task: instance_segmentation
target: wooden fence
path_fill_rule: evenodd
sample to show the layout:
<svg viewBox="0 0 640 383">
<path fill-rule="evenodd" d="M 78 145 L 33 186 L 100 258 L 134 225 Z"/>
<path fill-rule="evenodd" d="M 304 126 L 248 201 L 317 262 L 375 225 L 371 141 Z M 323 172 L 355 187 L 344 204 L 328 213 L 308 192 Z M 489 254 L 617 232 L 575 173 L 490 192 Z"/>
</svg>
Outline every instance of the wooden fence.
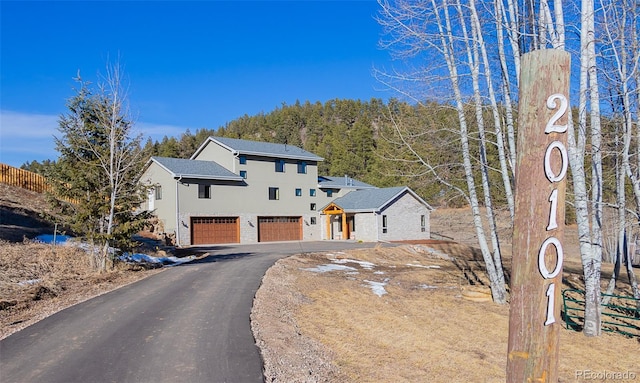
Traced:
<svg viewBox="0 0 640 383">
<path fill-rule="evenodd" d="M 51 190 L 51 189 L 46 180 L 46 178 L 38 174 L 11 166 L 6 164 L 0 164 L 0 182 L 3 183 L 40 193 L 43 193 Z"/>
</svg>

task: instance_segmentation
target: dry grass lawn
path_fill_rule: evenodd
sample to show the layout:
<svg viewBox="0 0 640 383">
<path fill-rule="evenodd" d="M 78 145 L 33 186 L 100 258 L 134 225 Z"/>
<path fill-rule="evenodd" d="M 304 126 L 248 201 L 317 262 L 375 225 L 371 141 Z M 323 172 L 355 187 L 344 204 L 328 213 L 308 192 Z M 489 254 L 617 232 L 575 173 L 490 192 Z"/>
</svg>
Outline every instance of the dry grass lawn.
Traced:
<svg viewBox="0 0 640 383">
<path fill-rule="evenodd" d="M 470 299 L 470 291 L 484 291 L 482 285 L 487 283 L 478 254 L 474 249 L 460 244 L 435 243 L 427 245 L 407 245 L 397 248 L 380 248 L 339 253 L 300 255 L 281 260 L 269 270 L 257 295 L 253 316 L 255 334 L 264 355 L 267 382 L 504 382 L 505 378 L 508 331 L 508 307 Z M 561 321 L 559 373 L 561 383 L 587 381 L 578 375 L 585 370 L 596 372 L 626 372 L 640 382 L 640 340 L 607 333 L 598 338 L 586 338 L 583 334 L 565 329 Z M 566 260 L 564 278 L 572 287 L 581 286 L 580 262 L 573 258 Z M 374 293 L 371 282 L 384 283 L 385 294 L 379 296 Z M 321 272 L 317 268 L 323 265 L 354 268 Z M 630 294 L 630 287 L 622 282 L 617 292 Z M 267 298 L 272 301 L 268 308 L 260 303 Z M 606 264 L 604 281 L 612 269 Z M 278 326 L 270 327 L 269 322 Z"/>
</svg>

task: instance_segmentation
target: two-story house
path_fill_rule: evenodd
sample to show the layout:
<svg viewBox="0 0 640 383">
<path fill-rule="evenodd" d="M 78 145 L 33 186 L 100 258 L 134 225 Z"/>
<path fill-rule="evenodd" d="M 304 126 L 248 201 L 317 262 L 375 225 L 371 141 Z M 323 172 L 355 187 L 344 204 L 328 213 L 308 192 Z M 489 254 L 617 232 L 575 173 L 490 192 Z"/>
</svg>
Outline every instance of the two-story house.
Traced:
<svg viewBox="0 0 640 383">
<path fill-rule="evenodd" d="M 209 137 L 197 150 L 190 159 L 155 157 L 151 158 L 141 179 L 143 183 L 152 186 L 146 209 L 153 210 L 162 224 L 164 232 L 174 235 L 177 246 L 224 243 L 250 243 L 274 241 L 337 239 L 356 238 L 356 214 L 365 212 L 339 208 L 334 202 L 356 191 L 370 191 L 393 205 L 399 200 L 407 200 L 405 187 L 399 195 L 347 177 L 318 177 L 318 164 L 323 158 L 295 146 L 220 137 Z M 409 189 L 413 209 L 428 215 L 430 207 Z M 377 207 L 368 205 L 366 213 L 371 214 Z M 429 233 L 423 231 L 421 236 L 428 238 Z"/>
</svg>

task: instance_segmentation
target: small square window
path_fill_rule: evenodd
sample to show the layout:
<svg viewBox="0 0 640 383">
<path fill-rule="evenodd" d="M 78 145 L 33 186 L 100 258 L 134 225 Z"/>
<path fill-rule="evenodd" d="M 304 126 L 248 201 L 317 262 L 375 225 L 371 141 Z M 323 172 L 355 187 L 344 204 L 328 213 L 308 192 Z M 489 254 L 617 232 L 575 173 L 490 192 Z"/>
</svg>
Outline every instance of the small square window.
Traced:
<svg viewBox="0 0 640 383">
<path fill-rule="evenodd" d="M 269 200 L 279 200 L 279 188 L 275 187 L 269 187 Z"/>
<path fill-rule="evenodd" d="M 275 171 L 278 172 L 284 172 L 285 170 L 285 161 L 282 159 L 277 159 L 275 163 Z"/>
<path fill-rule="evenodd" d="M 310 205 L 310 209 L 311 211 L 315 211 L 316 209 L 316 203 L 311 203 Z"/>
<path fill-rule="evenodd" d="M 333 190 L 332 189 L 328 189 L 327 191 L 326 189 L 326 193 L 327 197 L 332 197 L 333 193 Z"/>
<path fill-rule="evenodd" d="M 316 217 L 310 217 L 310 223 L 311 225 L 315 225 L 316 223 Z"/>
<path fill-rule="evenodd" d="M 198 198 L 205 199 L 210 199 L 211 197 L 211 186 L 209 185 L 198 184 Z"/>
<path fill-rule="evenodd" d="M 316 189 L 310 189 L 310 195 L 311 197 L 315 197 L 316 195 Z"/>
<path fill-rule="evenodd" d="M 244 155 L 240 155 L 239 158 L 239 163 L 242 164 L 246 164 L 247 162 L 246 156 Z"/>
<path fill-rule="evenodd" d="M 295 191 L 295 195 L 299 197 L 302 196 L 302 189 L 298 188 L 296 188 Z"/>
<path fill-rule="evenodd" d="M 240 176 L 244 179 L 248 178 L 247 177 L 247 171 L 245 170 L 241 170 L 239 173 Z"/>
</svg>

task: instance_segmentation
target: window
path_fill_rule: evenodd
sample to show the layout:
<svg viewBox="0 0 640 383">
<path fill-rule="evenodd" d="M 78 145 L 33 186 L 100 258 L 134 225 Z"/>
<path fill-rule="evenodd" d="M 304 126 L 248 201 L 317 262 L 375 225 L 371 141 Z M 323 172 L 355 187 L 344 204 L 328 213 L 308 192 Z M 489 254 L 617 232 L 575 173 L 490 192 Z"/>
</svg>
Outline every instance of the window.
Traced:
<svg viewBox="0 0 640 383">
<path fill-rule="evenodd" d="M 302 189 L 300 188 L 296 188 L 295 191 L 295 195 L 298 197 L 302 196 Z"/>
<path fill-rule="evenodd" d="M 310 209 L 311 211 L 315 211 L 316 209 L 316 203 L 311 203 L 310 205 Z"/>
<path fill-rule="evenodd" d="M 307 172 L 307 163 L 304 161 L 298 161 L 297 166 L 297 172 L 300 174 L 306 174 Z"/>
<path fill-rule="evenodd" d="M 279 188 L 275 187 L 269 187 L 269 200 L 279 200 Z"/>
<path fill-rule="evenodd" d="M 388 225 L 387 219 L 387 215 L 383 215 L 382 218 L 382 231 L 383 233 L 387 233 Z"/>
<path fill-rule="evenodd" d="M 326 192 L 327 197 L 332 197 L 333 194 L 333 190 L 331 189 L 327 189 Z"/>
<path fill-rule="evenodd" d="M 247 177 L 247 171 L 245 170 L 241 170 L 239 173 L 240 176 L 244 179 L 248 178 Z"/>
<path fill-rule="evenodd" d="M 198 184 L 198 198 L 203 199 L 210 199 L 211 197 L 211 186 L 209 185 Z"/>
<path fill-rule="evenodd" d="M 310 223 L 311 225 L 315 225 L 316 223 L 316 217 L 310 217 Z"/>
<path fill-rule="evenodd" d="M 239 163 L 242 164 L 246 164 L 247 162 L 246 156 L 244 155 L 240 155 L 239 158 Z"/>
<path fill-rule="evenodd" d="M 285 161 L 282 159 L 277 159 L 275 163 L 275 171 L 278 172 L 284 172 L 285 170 Z"/>
<path fill-rule="evenodd" d="M 162 186 L 160 185 L 156 185 L 155 188 L 154 192 L 155 194 L 155 199 L 157 200 L 161 200 L 162 198 Z"/>
<path fill-rule="evenodd" d="M 310 195 L 311 197 L 315 197 L 316 195 L 316 189 L 310 189 Z"/>
<path fill-rule="evenodd" d="M 421 215 L 421 230 L 422 232 L 426 232 L 426 217 L 425 215 Z"/>
</svg>

